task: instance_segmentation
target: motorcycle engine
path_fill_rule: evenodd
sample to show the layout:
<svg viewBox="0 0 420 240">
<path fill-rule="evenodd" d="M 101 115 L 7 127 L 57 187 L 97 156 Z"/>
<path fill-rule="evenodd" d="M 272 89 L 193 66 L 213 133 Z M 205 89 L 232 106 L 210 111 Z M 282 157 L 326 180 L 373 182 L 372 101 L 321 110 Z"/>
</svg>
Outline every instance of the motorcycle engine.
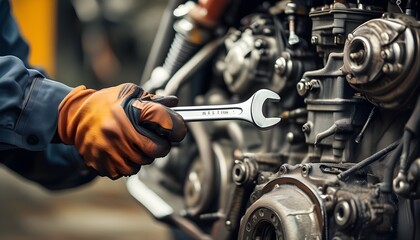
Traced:
<svg viewBox="0 0 420 240">
<path fill-rule="evenodd" d="M 218 104 L 233 103 L 246 99 L 259 89 L 269 89 L 281 95 L 280 105 L 264 105 L 265 116 L 280 116 L 283 120 L 276 126 L 263 132 L 246 123 L 229 121 L 189 123 L 189 137 L 171 153 L 164 163 L 153 168 L 162 178 L 158 192 L 167 191 L 181 200 L 181 221 L 171 223 L 196 239 L 418 239 L 420 235 L 419 179 L 420 91 L 420 25 L 418 19 L 420 12 L 418 1 L 344 1 L 308 1 L 304 0 L 264 1 L 207 1 L 182 5 L 186 13 L 181 20 L 191 22 L 189 33 L 182 38 L 184 32 L 176 32 L 175 48 L 181 39 L 187 44 L 195 30 L 207 38 L 190 53 L 183 51 L 183 63 L 177 62 L 180 68 L 168 81 L 162 93 L 178 94 L 187 92 L 191 100 L 185 104 Z M 224 13 L 203 22 L 197 16 L 193 9 L 197 7 L 212 16 L 216 10 Z M 173 52 L 160 62 L 167 63 Z M 135 179 L 146 179 L 140 173 Z"/>
</svg>

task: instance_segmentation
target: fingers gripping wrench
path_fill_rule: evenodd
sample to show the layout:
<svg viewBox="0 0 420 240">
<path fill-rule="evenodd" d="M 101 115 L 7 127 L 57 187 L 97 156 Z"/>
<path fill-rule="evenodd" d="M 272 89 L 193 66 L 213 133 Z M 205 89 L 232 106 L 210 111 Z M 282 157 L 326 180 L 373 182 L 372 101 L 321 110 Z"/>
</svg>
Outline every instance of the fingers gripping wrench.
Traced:
<svg viewBox="0 0 420 240">
<path fill-rule="evenodd" d="M 274 102 L 278 102 L 280 100 L 280 96 L 275 92 L 265 89 L 261 89 L 255 93 L 247 100 L 241 103 L 234 104 L 218 105 L 194 106 L 183 106 L 171 108 L 182 116 L 186 122 L 192 121 L 227 120 L 244 120 L 254 124 L 256 126 L 261 129 L 265 129 L 273 126 L 280 122 L 281 119 L 276 117 L 265 117 L 263 113 L 263 105 L 266 100 Z"/>
</svg>

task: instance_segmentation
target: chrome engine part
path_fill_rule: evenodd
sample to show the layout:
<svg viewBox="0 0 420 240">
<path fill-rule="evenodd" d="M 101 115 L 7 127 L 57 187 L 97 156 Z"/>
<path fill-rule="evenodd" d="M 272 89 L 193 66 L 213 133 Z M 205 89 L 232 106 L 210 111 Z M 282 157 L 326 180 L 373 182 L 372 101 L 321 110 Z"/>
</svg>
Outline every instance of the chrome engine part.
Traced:
<svg viewBox="0 0 420 240">
<path fill-rule="evenodd" d="M 185 49 L 162 49 L 158 56 L 165 56 L 154 66 L 157 71 L 168 62 L 178 59 L 176 66 L 160 85 L 147 81 L 146 85 L 155 86 L 157 93 L 168 93 L 180 96 L 181 104 L 199 105 L 237 103 L 246 99 L 259 89 L 269 89 L 280 94 L 282 100 L 276 105 L 264 105 L 263 110 L 267 115 L 283 118 L 274 128 L 262 131 L 245 122 L 223 121 L 188 123 L 189 133 L 186 139 L 167 156 L 142 170 L 128 181 L 129 190 L 155 217 L 186 234 L 178 239 L 212 239 L 420 239 L 420 151 L 418 145 L 420 134 L 419 60 L 420 56 L 420 1 L 342 0 L 338 1 L 275 0 L 263 1 L 224 0 L 200 0 L 196 3 L 183 2 L 184 6 L 199 6 L 204 16 L 205 22 L 190 8 L 183 8 L 184 14 L 171 23 L 175 25 L 186 20 L 207 36 L 197 47 L 197 53 L 181 54 Z M 165 211 L 158 211 L 160 207 L 150 202 L 164 202 Z M 168 39 L 165 46 L 178 40 Z"/>
<path fill-rule="evenodd" d="M 344 50 L 344 69 L 347 74 L 346 78 L 350 85 L 364 95 L 370 101 L 374 104 L 382 108 L 387 108 L 394 109 L 403 107 L 416 100 L 416 90 L 419 86 L 418 78 L 420 69 L 411 67 L 418 65 L 420 56 L 419 43 L 419 33 L 420 35 L 419 23 L 412 17 L 404 15 L 399 15 L 385 14 L 382 18 L 369 21 L 361 25 L 348 35 Z"/>
<path fill-rule="evenodd" d="M 287 164 L 281 166 L 280 171 L 270 177 L 266 183 L 257 186 L 251 196 L 251 205 L 242 219 L 239 239 L 367 239 L 378 239 L 385 233 L 392 232 L 392 219 L 395 213 L 395 204 L 386 194 L 382 195 L 375 183 L 376 179 L 368 177 L 369 173 L 365 172 L 352 177 L 352 181 L 345 183 L 337 181 L 336 173 L 351 166 L 347 164 L 334 164 L 312 163 L 291 166 Z"/>
</svg>

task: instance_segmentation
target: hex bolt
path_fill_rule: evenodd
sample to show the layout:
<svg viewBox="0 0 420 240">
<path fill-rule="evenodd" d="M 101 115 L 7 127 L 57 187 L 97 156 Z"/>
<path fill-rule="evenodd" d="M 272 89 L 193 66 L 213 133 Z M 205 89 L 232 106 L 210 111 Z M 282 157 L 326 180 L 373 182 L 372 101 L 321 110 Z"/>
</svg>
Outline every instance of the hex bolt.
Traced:
<svg viewBox="0 0 420 240">
<path fill-rule="evenodd" d="M 344 228 L 351 224 L 352 218 L 352 209 L 348 201 L 344 200 L 338 202 L 334 210 L 334 219 L 337 225 L 340 227 Z"/>
<path fill-rule="evenodd" d="M 311 166 L 307 164 L 304 164 L 301 169 L 301 172 L 303 177 L 307 177 L 308 176 L 310 172 Z"/>
<path fill-rule="evenodd" d="M 383 73 L 388 74 L 390 74 L 394 72 L 395 70 L 392 64 L 388 63 L 385 63 L 383 67 L 382 68 Z"/>
<path fill-rule="evenodd" d="M 312 36 L 311 39 L 311 44 L 316 45 L 314 44 L 318 44 L 319 40 L 317 36 Z"/>
<path fill-rule="evenodd" d="M 233 179 L 236 184 L 243 184 L 246 179 L 246 173 L 247 171 L 244 163 L 241 161 L 236 160 L 232 170 L 233 175 Z"/>
<path fill-rule="evenodd" d="M 258 184 L 261 184 L 265 182 L 266 181 L 266 177 L 264 175 L 260 174 L 258 177 Z"/>
<path fill-rule="evenodd" d="M 297 90 L 299 95 L 301 96 L 305 96 L 308 92 L 309 91 L 314 91 L 320 88 L 320 81 L 315 79 L 311 80 L 308 82 L 304 79 L 302 79 L 297 85 Z"/>
<path fill-rule="evenodd" d="M 256 49 L 260 49 L 265 47 L 267 46 L 267 42 L 265 40 L 261 39 L 257 39 L 256 41 L 255 39 L 254 46 Z"/>
<path fill-rule="evenodd" d="M 346 80 L 350 82 L 351 80 L 352 82 L 353 75 L 352 77 L 352 73 L 351 75 L 350 73 L 346 75 Z"/>
<path fill-rule="evenodd" d="M 287 60 L 283 57 L 281 57 L 277 59 L 274 66 L 275 68 L 276 73 L 277 73 L 282 76 L 285 75 L 287 67 Z"/>
<path fill-rule="evenodd" d="M 389 49 L 385 49 L 381 51 L 380 54 L 381 58 L 385 60 L 386 60 L 390 59 L 390 55 L 391 53 Z"/>
<path fill-rule="evenodd" d="M 320 84 L 321 85 L 319 80 L 314 79 L 312 80 L 308 83 L 306 87 L 309 89 L 307 90 L 314 91 L 320 88 Z"/>
<path fill-rule="evenodd" d="M 282 175 L 287 173 L 288 171 L 287 167 L 284 165 L 282 165 L 279 170 L 279 173 L 282 174 Z"/>
<path fill-rule="evenodd" d="M 312 124 L 309 122 L 305 123 L 302 127 L 302 132 L 309 134 L 310 133 Z"/>
<path fill-rule="evenodd" d="M 300 96 L 305 96 L 307 92 L 306 83 L 306 82 L 303 78 L 298 84 L 297 82 L 296 88 L 297 86 L 297 91 Z"/>
</svg>

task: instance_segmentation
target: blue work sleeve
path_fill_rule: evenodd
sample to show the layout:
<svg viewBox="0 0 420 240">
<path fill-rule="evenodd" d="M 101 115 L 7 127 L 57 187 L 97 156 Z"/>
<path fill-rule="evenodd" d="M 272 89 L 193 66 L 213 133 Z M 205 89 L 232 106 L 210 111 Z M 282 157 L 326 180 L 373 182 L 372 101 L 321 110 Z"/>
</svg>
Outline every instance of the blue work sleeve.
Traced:
<svg viewBox="0 0 420 240">
<path fill-rule="evenodd" d="M 52 140 L 57 134 L 58 107 L 62 99 L 73 89 L 63 84 L 46 78 L 36 70 L 27 69 L 21 60 L 13 56 L 0 56 L 0 149 L 1 153 L 0 162 L 26 178 L 39 183 L 48 189 L 60 189 L 78 186 L 91 180 L 95 175 L 85 164 L 81 157 L 73 147 L 62 144 L 53 144 Z"/>
<path fill-rule="evenodd" d="M 0 60 L 0 143 L 3 143 L 20 148 L 30 150 L 44 150 L 55 134 L 58 116 L 58 107 L 61 101 L 72 89 L 64 84 L 47 79 L 41 74 L 38 71 L 26 68 L 21 60 L 13 56 L 2 56 Z M 5 147 L 0 146 L 0 150 Z"/>
</svg>

